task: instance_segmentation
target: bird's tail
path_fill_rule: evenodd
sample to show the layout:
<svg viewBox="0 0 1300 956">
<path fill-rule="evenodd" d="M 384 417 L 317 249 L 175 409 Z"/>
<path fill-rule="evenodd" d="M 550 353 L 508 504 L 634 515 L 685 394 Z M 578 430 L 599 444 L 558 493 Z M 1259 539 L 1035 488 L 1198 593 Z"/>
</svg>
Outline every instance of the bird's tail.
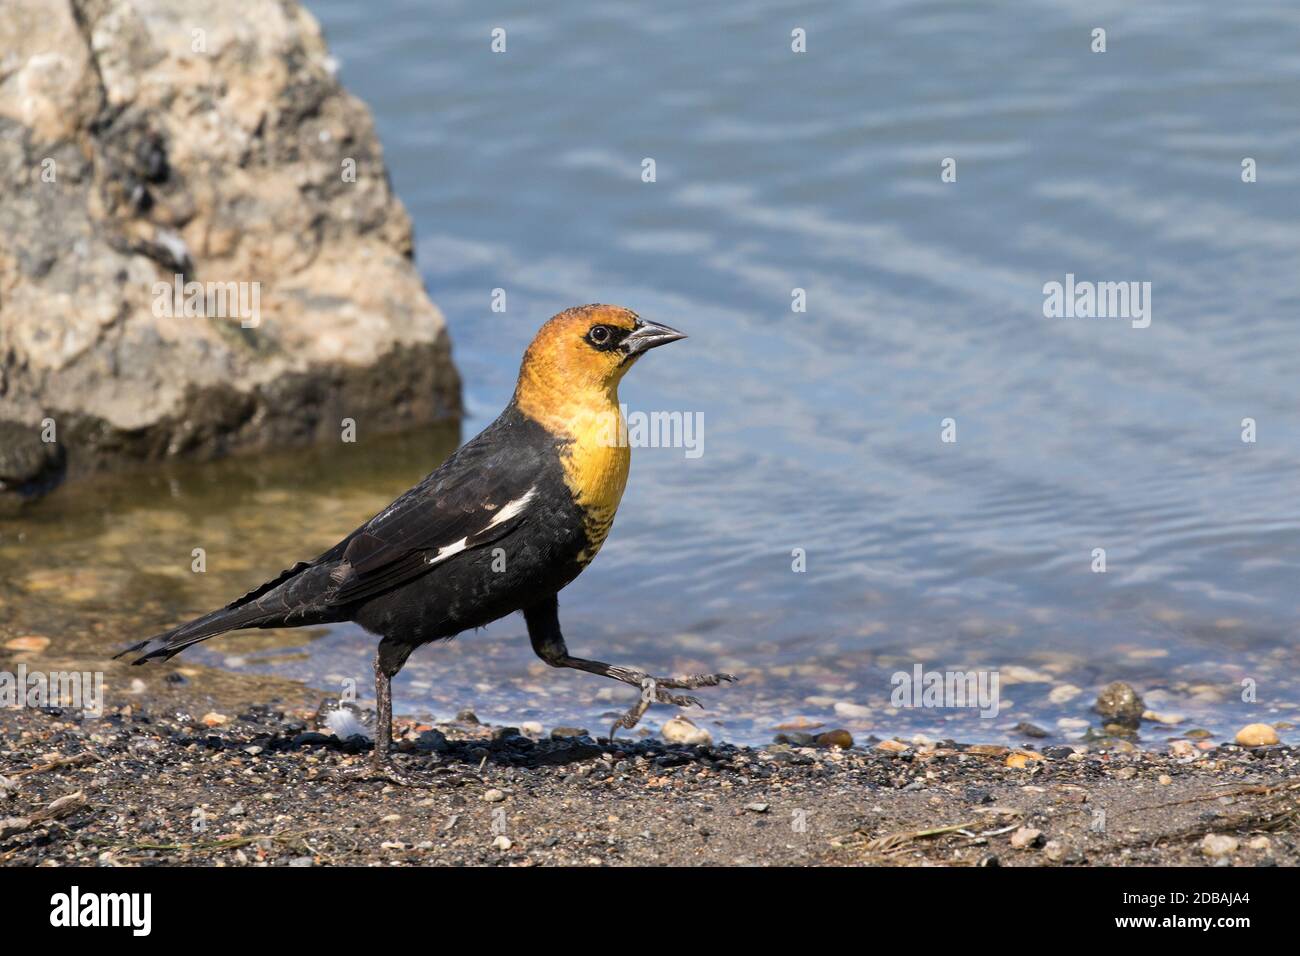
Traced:
<svg viewBox="0 0 1300 956">
<path fill-rule="evenodd" d="M 167 660 L 186 648 L 207 639 L 232 630 L 258 626 L 275 616 L 251 603 L 245 606 L 224 608 L 211 612 L 172 629 L 132 645 L 116 655 L 113 659 L 120 659 L 132 654 L 139 654 L 131 663 L 138 665 L 153 660 Z"/>
</svg>

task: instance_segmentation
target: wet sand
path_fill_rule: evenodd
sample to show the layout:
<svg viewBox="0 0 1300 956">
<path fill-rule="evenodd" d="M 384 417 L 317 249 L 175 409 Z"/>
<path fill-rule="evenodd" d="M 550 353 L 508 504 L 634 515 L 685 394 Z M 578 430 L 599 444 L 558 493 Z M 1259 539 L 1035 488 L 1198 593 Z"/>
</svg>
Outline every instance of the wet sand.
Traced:
<svg viewBox="0 0 1300 956">
<path fill-rule="evenodd" d="M 469 716 L 437 726 L 399 718 L 397 767 L 416 787 L 340 776 L 365 764 L 367 741 L 342 741 L 317 723 L 321 694 L 301 685 L 187 666 L 133 669 L 114 664 L 106 670 L 106 713 L 96 721 L 73 711 L 27 708 L 0 712 L 0 862 L 12 865 L 740 865 L 1245 865 L 1300 864 L 1300 751 L 1288 746 L 1248 749 L 1226 744 L 1184 755 L 1144 751 L 1017 750 L 944 741 L 915 746 L 891 741 L 843 749 L 775 744 L 762 748 L 667 745 L 656 739 L 554 738 L 480 724 Z M 28 661 L 31 668 L 73 669 L 90 661 Z"/>
</svg>

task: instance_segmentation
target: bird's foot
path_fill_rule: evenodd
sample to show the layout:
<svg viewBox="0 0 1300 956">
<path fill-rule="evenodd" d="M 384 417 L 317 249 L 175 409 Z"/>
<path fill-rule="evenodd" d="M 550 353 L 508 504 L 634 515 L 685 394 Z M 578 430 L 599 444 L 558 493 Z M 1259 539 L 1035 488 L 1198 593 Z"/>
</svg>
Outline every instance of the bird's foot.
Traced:
<svg viewBox="0 0 1300 956">
<path fill-rule="evenodd" d="M 694 696 L 673 694 L 664 688 L 691 689 L 718 685 L 723 682 L 735 682 L 735 676 L 727 673 L 690 675 L 675 677 L 655 677 L 634 672 L 634 678 L 638 678 L 642 691 L 637 703 L 618 719 L 612 726 L 608 738 L 611 745 L 615 742 L 615 733 L 619 728 L 630 729 L 635 727 L 653 702 L 672 704 L 680 707 L 703 706 Z"/>
<path fill-rule="evenodd" d="M 431 788 L 433 784 L 416 780 L 399 772 L 387 760 L 382 762 L 371 760 L 361 766 L 336 770 L 333 776 L 341 782 L 352 784 L 376 781 L 383 781 L 397 786 L 421 789 Z"/>
</svg>

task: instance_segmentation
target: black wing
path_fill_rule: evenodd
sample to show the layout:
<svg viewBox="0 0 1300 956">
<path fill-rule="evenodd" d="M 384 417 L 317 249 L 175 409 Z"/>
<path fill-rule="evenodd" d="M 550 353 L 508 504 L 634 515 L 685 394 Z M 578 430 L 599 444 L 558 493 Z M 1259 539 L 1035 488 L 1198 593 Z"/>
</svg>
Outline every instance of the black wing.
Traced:
<svg viewBox="0 0 1300 956">
<path fill-rule="evenodd" d="M 516 530 L 526 519 L 544 470 L 542 450 L 500 419 L 472 441 L 463 446 L 438 469 L 343 541 L 340 564 L 330 574 L 337 587 L 327 600 L 332 605 L 349 604 L 399 586 L 463 552 L 497 542 Z"/>
</svg>

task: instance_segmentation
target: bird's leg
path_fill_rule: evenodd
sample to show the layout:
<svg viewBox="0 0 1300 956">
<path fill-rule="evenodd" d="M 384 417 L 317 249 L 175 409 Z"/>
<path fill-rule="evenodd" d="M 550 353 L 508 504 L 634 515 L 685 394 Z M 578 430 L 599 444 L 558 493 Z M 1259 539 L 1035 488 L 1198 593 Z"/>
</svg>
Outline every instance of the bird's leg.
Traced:
<svg viewBox="0 0 1300 956">
<path fill-rule="evenodd" d="M 369 766 L 346 772 L 341 776 L 355 782 L 379 779 L 401 786 L 423 786 L 398 773 L 392 766 L 390 757 L 392 738 L 392 705 L 391 684 L 392 678 L 401 664 L 390 671 L 391 662 L 386 661 L 382 648 L 376 655 L 374 666 L 376 686 L 376 719 L 374 729 L 374 744 Z"/>
<path fill-rule="evenodd" d="M 617 720 L 611 729 L 609 740 L 613 743 L 615 731 L 621 727 L 629 729 L 635 727 L 651 704 L 657 702 L 679 706 L 702 705 L 696 697 L 671 694 L 664 688 L 689 689 L 712 686 L 737 680 L 734 676 L 727 673 L 686 675 L 674 677 L 655 677 L 638 670 L 570 656 L 559 627 L 557 602 L 554 597 L 524 611 L 533 650 L 548 666 L 578 669 L 640 687 L 641 695 L 636 704 Z"/>
</svg>

